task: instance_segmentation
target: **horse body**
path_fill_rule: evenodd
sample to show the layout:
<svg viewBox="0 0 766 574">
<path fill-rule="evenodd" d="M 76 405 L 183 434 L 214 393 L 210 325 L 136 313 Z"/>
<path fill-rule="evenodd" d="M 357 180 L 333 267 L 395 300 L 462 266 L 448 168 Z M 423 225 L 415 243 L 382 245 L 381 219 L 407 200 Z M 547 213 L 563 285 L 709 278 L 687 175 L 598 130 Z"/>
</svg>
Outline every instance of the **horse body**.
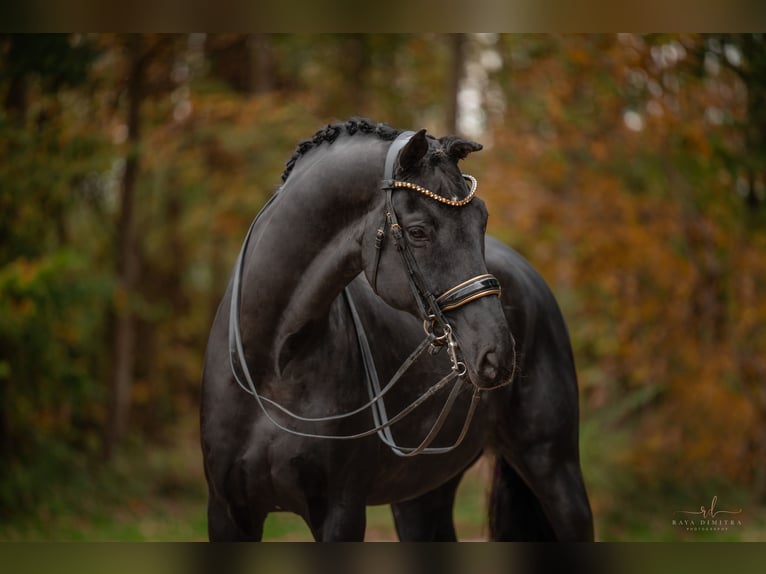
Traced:
<svg viewBox="0 0 766 574">
<path fill-rule="evenodd" d="M 230 283 L 211 330 L 204 369 L 201 416 L 202 447 L 209 490 L 209 533 L 212 540 L 260 539 L 266 514 L 282 509 L 302 515 L 318 540 L 363 539 L 366 504 L 391 504 L 401 539 L 455 539 L 450 512 L 460 476 L 486 448 L 500 455 L 492 500 L 493 538 L 536 536 L 564 539 L 592 538 L 592 522 L 579 467 L 577 440 L 577 391 L 571 352 L 564 322 L 544 282 L 518 254 L 492 239 L 483 244 L 482 203 L 461 209 L 466 221 L 452 222 L 449 209 L 416 194 L 396 193 L 401 222 L 437 293 L 487 269 L 499 278 L 503 288 L 502 300 L 486 296 L 448 314 L 465 357 L 469 377 L 488 386 L 519 372 L 512 384 L 483 394 L 464 442 L 447 454 L 398 457 L 374 435 L 354 440 L 332 440 L 295 436 L 278 429 L 237 383 L 232 373 L 228 346 Z M 285 184 L 254 225 L 242 274 L 241 330 L 247 364 L 261 393 L 309 418 L 351 411 L 369 400 L 355 329 L 342 291 L 347 285 L 365 328 L 381 380 L 386 382 L 423 338 L 423 327 L 394 247 L 386 246 L 376 255 L 375 233 L 385 210 L 380 185 L 388 142 L 377 135 L 341 135 L 301 155 Z M 412 402 L 451 368 L 444 353 L 420 356 L 386 397 L 386 407 L 394 414 Z M 445 388 L 392 428 L 396 441 L 414 447 L 428 433 L 448 392 Z M 285 426 L 324 435 L 353 435 L 375 426 L 372 415 L 368 411 L 352 417 L 318 423 L 298 423 L 277 412 L 272 416 Z M 472 393 L 460 393 L 433 446 L 451 445 L 460 432 Z M 409 161 L 431 185 L 449 186 L 425 158 L 421 150 L 403 149 L 400 163 Z"/>
</svg>

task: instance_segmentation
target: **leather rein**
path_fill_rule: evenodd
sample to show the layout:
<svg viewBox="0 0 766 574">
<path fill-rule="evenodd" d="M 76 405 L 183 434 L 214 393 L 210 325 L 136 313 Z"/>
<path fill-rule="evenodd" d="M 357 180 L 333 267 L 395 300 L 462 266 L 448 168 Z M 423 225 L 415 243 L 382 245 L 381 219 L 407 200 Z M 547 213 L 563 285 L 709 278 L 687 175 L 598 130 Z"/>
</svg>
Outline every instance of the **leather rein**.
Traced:
<svg viewBox="0 0 766 574">
<path fill-rule="evenodd" d="M 468 175 L 462 177 L 472 185 L 469 194 L 461 200 L 450 200 L 410 182 L 398 181 L 393 178 L 397 156 L 415 132 L 402 132 L 390 145 L 387 153 L 381 190 L 386 194 L 384 222 L 377 231 L 375 244 L 376 252 L 372 280 L 373 289 L 376 288 L 378 267 L 388 227 L 395 246 L 408 273 L 408 282 L 413 292 L 423 323 L 425 338 L 400 366 L 386 385 L 381 387 L 366 333 L 348 287 L 344 288 L 344 295 L 354 324 L 365 373 L 370 401 L 351 411 L 323 417 L 306 417 L 293 412 L 257 391 L 245 358 L 240 325 L 241 287 L 245 253 L 255 224 L 277 195 L 272 196 L 253 221 L 244 240 L 234 270 L 229 318 L 229 355 L 233 376 L 242 389 L 253 396 L 269 421 L 282 431 L 300 437 L 342 440 L 358 439 L 376 434 L 397 456 L 410 457 L 421 454 L 444 454 L 457 448 L 465 438 L 480 398 L 481 389 L 474 384 L 472 397 L 460 435 L 450 447 L 430 447 L 446 420 L 458 395 L 467 386 L 465 382 L 466 366 L 458 357 L 458 345 L 444 312 L 452 310 L 484 296 L 501 294 L 499 281 L 490 274 L 483 274 L 460 283 L 436 297 L 429 290 L 404 236 L 393 206 L 392 197 L 393 191 L 400 188 L 416 190 L 430 198 L 455 207 L 460 207 L 470 202 L 476 191 L 476 179 Z M 392 417 L 388 416 L 383 398 L 418 358 L 426 351 L 435 354 L 446 346 L 451 364 L 451 371 L 406 407 Z M 417 447 L 402 447 L 394 440 L 390 427 L 405 417 L 452 381 L 455 382 L 436 420 L 427 435 Z M 349 418 L 368 409 L 372 410 L 374 426 L 363 432 L 347 435 L 330 435 L 297 431 L 278 422 L 267 409 L 267 405 L 300 422 L 319 423 Z"/>
</svg>

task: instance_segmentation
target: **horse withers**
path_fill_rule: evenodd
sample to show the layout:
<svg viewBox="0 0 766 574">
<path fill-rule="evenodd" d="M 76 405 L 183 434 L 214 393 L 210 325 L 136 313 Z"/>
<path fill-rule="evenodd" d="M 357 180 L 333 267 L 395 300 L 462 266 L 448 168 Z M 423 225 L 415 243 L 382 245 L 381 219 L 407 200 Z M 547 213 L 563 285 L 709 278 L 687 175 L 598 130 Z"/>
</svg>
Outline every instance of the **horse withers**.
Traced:
<svg viewBox="0 0 766 574">
<path fill-rule="evenodd" d="M 461 476 L 483 452 L 493 452 L 497 458 L 490 499 L 490 535 L 494 540 L 592 540 L 592 518 L 579 463 L 577 382 L 569 337 L 559 308 L 542 278 L 517 252 L 486 236 L 487 211 L 474 178 L 460 172 L 457 161 L 482 148 L 478 143 L 452 136 L 436 139 L 421 131 L 403 132 L 361 118 L 327 127 L 299 145 L 283 173 L 283 184 L 253 221 L 210 332 L 203 376 L 201 419 L 202 450 L 209 489 L 208 526 L 210 540 L 260 540 L 268 513 L 287 510 L 303 517 L 317 541 L 364 540 L 366 505 L 390 504 L 400 540 L 456 540 L 451 510 Z"/>
</svg>

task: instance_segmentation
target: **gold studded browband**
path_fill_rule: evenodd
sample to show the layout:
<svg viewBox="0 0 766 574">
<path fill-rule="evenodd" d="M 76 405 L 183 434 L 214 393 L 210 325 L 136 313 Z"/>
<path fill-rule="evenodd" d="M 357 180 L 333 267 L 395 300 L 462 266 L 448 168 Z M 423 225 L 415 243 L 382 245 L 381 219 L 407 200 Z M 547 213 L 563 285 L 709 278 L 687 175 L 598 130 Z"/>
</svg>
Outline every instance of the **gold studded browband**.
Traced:
<svg viewBox="0 0 766 574">
<path fill-rule="evenodd" d="M 462 174 L 463 178 L 470 184 L 470 190 L 468 194 L 465 198 L 458 200 L 450 199 L 437 194 L 423 187 L 413 183 L 404 181 L 390 181 L 390 188 L 403 188 L 417 191 L 429 198 L 444 204 L 455 207 L 461 207 L 467 205 L 473 198 L 477 190 L 477 180 L 473 176 L 466 174 Z"/>
</svg>

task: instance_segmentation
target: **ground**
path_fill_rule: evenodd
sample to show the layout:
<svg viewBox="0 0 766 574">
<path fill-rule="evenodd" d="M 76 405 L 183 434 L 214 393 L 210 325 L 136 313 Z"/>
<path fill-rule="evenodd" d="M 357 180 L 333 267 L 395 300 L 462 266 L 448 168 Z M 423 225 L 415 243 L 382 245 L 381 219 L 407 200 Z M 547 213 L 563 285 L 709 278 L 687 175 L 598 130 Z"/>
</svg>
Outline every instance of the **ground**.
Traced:
<svg viewBox="0 0 766 574">
<path fill-rule="evenodd" d="M 35 509 L 0 523 L 0 541 L 200 541 L 206 539 L 206 488 L 201 462 L 196 417 L 188 416 L 162 444 L 133 443 L 128 445 L 108 464 L 92 465 L 69 481 L 51 480 L 50 488 L 40 493 Z M 710 500 L 701 500 L 692 507 L 676 508 L 678 493 L 668 493 L 660 489 L 632 494 L 612 487 L 604 479 L 604 469 L 591 469 L 584 465 L 596 522 L 596 535 L 599 540 L 695 541 L 700 540 L 766 540 L 766 519 L 762 508 L 750 502 L 746 492 L 733 491 L 718 495 L 717 510 L 742 508 L 741 526 L 690 530 L 672 524 L 678 510 L 697 510 L 701 504 L 710 505 Z M 486 506 L 492 461 L 483 457 L 466 475 L 459 489 L 454 516 L 459 539 L 477 541 L 488 539 Z M 270 541 L 310 541 L 312 536 L 300 517 L 287 513 L 273 513 L 265 524 L 264 539 Z M 392 541 L 396 538 L 389 506 L 368 507 L 366 539 L 370 541 Z"/>
</svg>

